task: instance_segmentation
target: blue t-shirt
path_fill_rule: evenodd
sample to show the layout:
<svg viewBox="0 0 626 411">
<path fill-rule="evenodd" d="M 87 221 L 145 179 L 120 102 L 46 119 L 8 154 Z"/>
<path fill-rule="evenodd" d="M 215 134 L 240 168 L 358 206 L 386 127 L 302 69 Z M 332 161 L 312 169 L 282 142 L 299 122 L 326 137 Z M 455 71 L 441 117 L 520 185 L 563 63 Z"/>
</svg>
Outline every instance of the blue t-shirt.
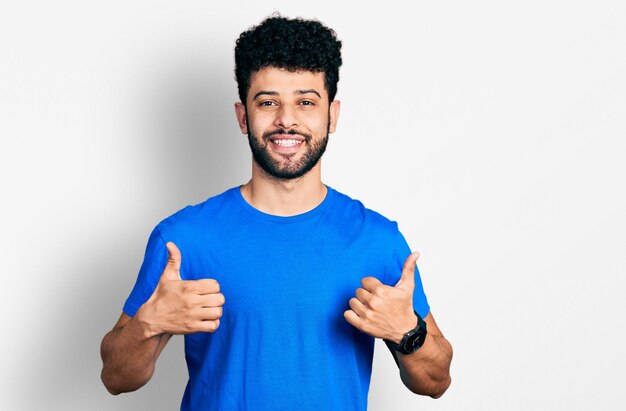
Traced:
<svg viewBox="0 0 626 411">
<path fill-rule="evenodd" d="M 374 276 L 386 285 L 394 285 L 399 280 L 404 262 L 411 252 L 396 223 L 365 207 L 361 203 L 327 186 L 327 195 L 317 207 L 302 214 L 286 217 L 267 214 L 252 207 L 242 196 L 239 187 L 234 187 L 195 206 L 188 206 L 159 223 L 149 238 L 144 260 L 135 285 L 122 310 L 131 317 L 154 291 L 167 261 L 166 241 L 173 241 L 182 254 L 181 276 L 183 280 L 212 278 L 218 281 L 225 300 L 219 328 L 213 333 L 199 333 L 185 336 L 185 352 L 189 375 L 181 406 L 183 410 L 366 410 L 375 338 L 358 331 L 344 319 L 344 314 L 363 277 Z M 430 312 L 418 271 L 415 276 L 414 308 L 423 318 Z"/>
</svg>

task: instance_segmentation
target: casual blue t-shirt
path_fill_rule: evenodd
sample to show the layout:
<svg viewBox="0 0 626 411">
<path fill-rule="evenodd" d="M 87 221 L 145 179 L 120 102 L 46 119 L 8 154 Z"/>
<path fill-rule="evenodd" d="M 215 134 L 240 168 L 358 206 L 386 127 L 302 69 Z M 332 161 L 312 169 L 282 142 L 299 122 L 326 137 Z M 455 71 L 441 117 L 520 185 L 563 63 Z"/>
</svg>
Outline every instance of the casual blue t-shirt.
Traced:
<svg viewBox="0 0 626 411">
<path fill-rule="evenodd" d="M 365 207 L 361 203 L 327 186 L 327 195 L 317 207 L 302 214 L 286 217 L 267 214 L 252 207 L 242 196 L 239 187 L 234 187 L 195 206 L 188 206 L 159 223 L 149 238 L 144 260 L 135 285 L 122 310 L 131 317 L 154 291 L 167 261 L 166 242 L 173 241 L 182 254 L 181 276 L 183 280 L 212 278 L 218 281 L 225 300 L 219 328 L 213 333 L 199 333 L 185 336 L 185 353 L 190 377 L 181 404 L 181 410 L 366 410 L 375 338 L 358 331 L 344 319 L 344 314 L 363 277 L 374 276 L 386 285 L 394 285 L 399 280 L 404 262 L 411 252 L 396 223 Z M 414 308 L 423 318 L 430 312 L 418 271 L 415 275 Z"/>
</svg>

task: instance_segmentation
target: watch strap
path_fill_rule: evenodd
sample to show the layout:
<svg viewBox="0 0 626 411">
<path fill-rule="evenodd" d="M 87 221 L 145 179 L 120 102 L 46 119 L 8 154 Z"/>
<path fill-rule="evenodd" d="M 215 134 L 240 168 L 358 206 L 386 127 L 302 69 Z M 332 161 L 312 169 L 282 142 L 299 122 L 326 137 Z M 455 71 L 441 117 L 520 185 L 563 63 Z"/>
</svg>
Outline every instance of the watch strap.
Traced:
<svg viewBox="0 0 626 411">
<path fill-rule="evenodd" d="M 405 333 L 399 344 L 396 344 L 388 340 L 384 340 L 391 348 L 403 354 L 410 354 L 418 350 L 423 344 L 426 338 L 427 332 L 427 325 L 424 321 L 414 309 L 414 312 L 417 318 L 417 324 L 415 328 Z"/>
</svg>

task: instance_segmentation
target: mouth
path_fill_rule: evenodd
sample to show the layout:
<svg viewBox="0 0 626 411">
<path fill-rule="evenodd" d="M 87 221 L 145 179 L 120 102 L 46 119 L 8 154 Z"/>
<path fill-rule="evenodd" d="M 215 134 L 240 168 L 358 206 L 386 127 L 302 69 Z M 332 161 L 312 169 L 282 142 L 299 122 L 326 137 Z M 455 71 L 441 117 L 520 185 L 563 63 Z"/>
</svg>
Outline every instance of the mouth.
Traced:
<svg viewBox="0 0 626 411">
<path fill-rule="evenodd" d="M 276 134 L 271 136 L 269 140 L 271 144 L 272 149 L 278 152 L 283 153 L 287 153 L 296 152 L 303 144 L 305 140 L 302 136 L 296 135 Z"/>
</svg>

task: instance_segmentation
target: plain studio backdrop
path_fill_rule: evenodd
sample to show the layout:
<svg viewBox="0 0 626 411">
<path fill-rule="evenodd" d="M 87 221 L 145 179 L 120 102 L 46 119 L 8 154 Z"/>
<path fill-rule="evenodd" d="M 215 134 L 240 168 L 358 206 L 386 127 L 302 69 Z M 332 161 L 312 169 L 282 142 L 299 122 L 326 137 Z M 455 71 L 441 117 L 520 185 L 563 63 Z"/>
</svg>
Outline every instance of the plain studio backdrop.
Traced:
<svg viewBox="0 0 626 411">
<path fill-rule="evenodd" d="M 377 341 L 369 400 L 370 410 L 611 410 L 626 407 L 623 371 L 625 367 L 626 215 L 626 4 L 622 1 L 481 1 L 341 3 L 337 2 L 110 2 L 21 2 L 0 5 L 0 129 L 2 282 L 0 286 L 0 408 L 4 410 L 95 410 L 178 409 L 186 379 L 182 337 L 174 337 L 160 358 L 154 378 L 138 392 L 113 397 L 100 382 L 99 342 L 117 319 L 139 269 L 149 233 L 158 222 L 188 204 L 196 204 L 250 178 L 251 158 L 247 141 L 236 125 L 233 104 L 237 99 L 233 68 L 233 45 L 239 33 L 275 11 L 290 17 L 317 18 L 334 29 L 344 44 L 338 98 L 342 101 L 340 121 L 323 159 L 323 181 L 397 222 L 412 248 L 422 253 L 418 263 L 433 312 L 455 351 L 452 388 L 439 400 L 416 396 L 402 385 L 393 359 L 381 341 Z"/>
</svg>

